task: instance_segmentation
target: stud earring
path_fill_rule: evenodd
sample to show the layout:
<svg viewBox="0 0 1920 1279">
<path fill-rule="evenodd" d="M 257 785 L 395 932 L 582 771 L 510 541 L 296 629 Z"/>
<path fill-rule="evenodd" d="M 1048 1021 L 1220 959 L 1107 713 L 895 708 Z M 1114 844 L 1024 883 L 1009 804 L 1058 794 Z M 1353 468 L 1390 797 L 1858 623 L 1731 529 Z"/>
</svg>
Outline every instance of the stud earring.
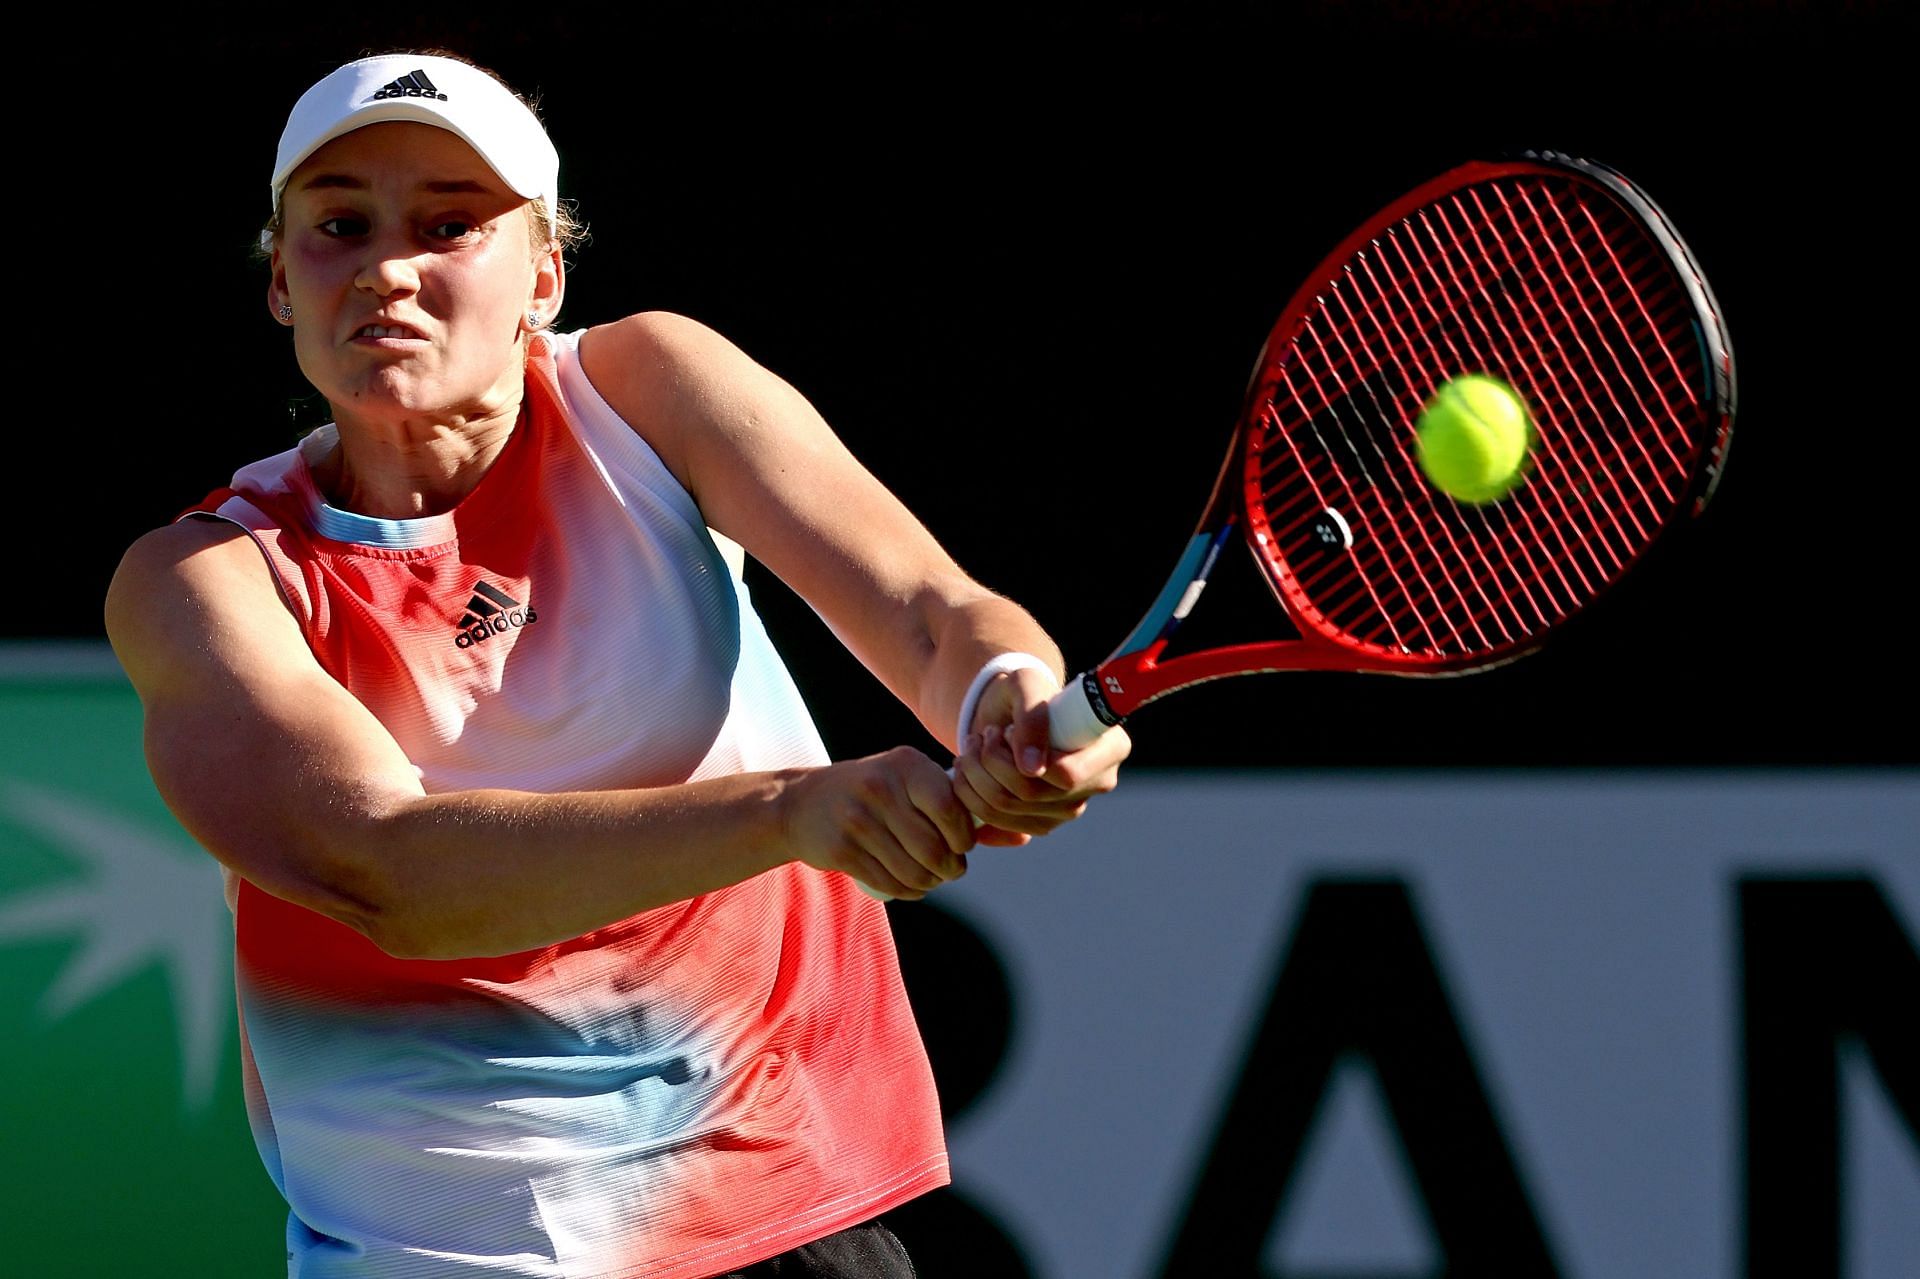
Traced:
<svg viewBox="0 0 1920 1279">
<path fill-rule="evenodd" d="M 282 303 L 278 309 L 278 313 L 279 319 L 283 322 L 291 322 L 294 312 L 290 303 Z"/>
<path fill-rule="evenodd" d="M 527 312 L 527 324 L 530 329 L 538 329 L 543 325 L 544 321 L 538 312 L 532 311 Z"/>
</svg>

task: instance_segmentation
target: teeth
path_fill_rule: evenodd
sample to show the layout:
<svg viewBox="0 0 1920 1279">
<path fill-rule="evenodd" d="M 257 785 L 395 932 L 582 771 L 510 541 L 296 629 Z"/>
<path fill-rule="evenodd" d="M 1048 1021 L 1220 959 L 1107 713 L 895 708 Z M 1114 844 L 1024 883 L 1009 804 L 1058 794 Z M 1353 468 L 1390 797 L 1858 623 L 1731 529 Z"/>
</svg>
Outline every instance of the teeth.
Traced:
<svg viewBox="0 0 1920 1279">
<path fill-rule="evenodd" d="M 362 335 L 376 338 L 399 337 L 407 337 L 412 336 L 411 331 L 403 328 L 377 325 L 368 325 L 361 330 Z"/>
</svg>

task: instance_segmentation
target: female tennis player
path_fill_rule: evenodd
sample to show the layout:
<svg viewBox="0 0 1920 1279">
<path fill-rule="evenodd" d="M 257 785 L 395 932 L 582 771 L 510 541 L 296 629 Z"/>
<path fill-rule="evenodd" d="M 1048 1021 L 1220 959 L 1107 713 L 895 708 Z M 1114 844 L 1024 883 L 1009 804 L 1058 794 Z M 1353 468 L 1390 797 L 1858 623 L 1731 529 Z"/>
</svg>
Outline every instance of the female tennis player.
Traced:
<svg viewBox="0 0 1920 1279">
<path fill-rule="evenodd" d="M 352 62 L 312 86 L 292 110 L 273 169 L 268 304 L 335 419 L 290 450 L 246 467 L 198 507 L 129 550 L 106 602 L 110 635 L 143 700 L 150 767 L 167 802 L 225 869 L 234 919 L 247 1104 L 263 1162 L 287 1200 L 290 1276 L 691 1278 L 734 1273 L 866 1277 L 912 1273 L 878 1215 L 949 1178 L 936 1101 L 877 893 L 913 900 L 962 873 L 975 843 L 1019 844 L 1072 818 L 1113 784 L 1128 741 L 1119 730 L 1071 754 L 1047 750 L 1045 702 L 1063 675 L 1058 651 L 1028 613 L 971 581 L 791 388 L 698 322 L 658 313 L 561 334 L 566 228 L 554 149 L 533 113 L 491 74 L 449 56 L 401 54 Z M 739 547 L 789 582 L 958 758 L 954 775 L 914 749 L 831 763 L 742 586 Z"/>
</svg>

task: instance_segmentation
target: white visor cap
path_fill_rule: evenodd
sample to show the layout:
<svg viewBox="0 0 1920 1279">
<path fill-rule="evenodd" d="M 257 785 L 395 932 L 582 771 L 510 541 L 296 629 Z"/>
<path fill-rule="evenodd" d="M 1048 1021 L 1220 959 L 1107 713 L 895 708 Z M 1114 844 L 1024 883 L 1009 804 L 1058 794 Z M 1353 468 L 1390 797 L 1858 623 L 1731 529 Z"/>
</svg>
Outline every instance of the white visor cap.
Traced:
<svg viewBox="0 0 1920 1279">
<path fill-rule="evenodd" d="M 537 118 L 513 93 L 482 70 L 452 59 L 427 55 L 403 54 L 371 57 L 342 66 L 309 88 L 294 106 L 280 140 L 270 191 L 276 209 L 290 174 L 315 151 L 333 139 L 368 125 L 390 121 L 420 122 L 449 130 L 467 142 L 511 190 L 527 199 L 544 198 L 552 211 L 558 199 L 558 154 Z"/>
</svg>

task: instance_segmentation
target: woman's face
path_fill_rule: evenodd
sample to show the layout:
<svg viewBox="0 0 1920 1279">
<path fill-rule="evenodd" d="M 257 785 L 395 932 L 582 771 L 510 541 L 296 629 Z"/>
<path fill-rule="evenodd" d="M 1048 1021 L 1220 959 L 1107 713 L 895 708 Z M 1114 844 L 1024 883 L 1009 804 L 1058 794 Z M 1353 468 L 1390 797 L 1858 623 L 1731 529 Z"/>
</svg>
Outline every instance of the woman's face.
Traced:
<svg viewBox="0 0 1920 1279">
<path fill-rule="evenodd" d="M 293 172 L 284 189 L 282 231 L 273 253 L 269 308 L 291 305 L 299 365 L 341 417 L 391 420 L 470 418 L 496 412 L 518 401 L 523 373 L 521 338 L 529 310 L 548 318 L 558 307 L 563 284 L 558 251 L 534 255 L 526 200 L 508 189 L 473 149 L 452 132 L 419 123 L 387 122 L 361 128 L 325 144 Z"/>
</svg>

